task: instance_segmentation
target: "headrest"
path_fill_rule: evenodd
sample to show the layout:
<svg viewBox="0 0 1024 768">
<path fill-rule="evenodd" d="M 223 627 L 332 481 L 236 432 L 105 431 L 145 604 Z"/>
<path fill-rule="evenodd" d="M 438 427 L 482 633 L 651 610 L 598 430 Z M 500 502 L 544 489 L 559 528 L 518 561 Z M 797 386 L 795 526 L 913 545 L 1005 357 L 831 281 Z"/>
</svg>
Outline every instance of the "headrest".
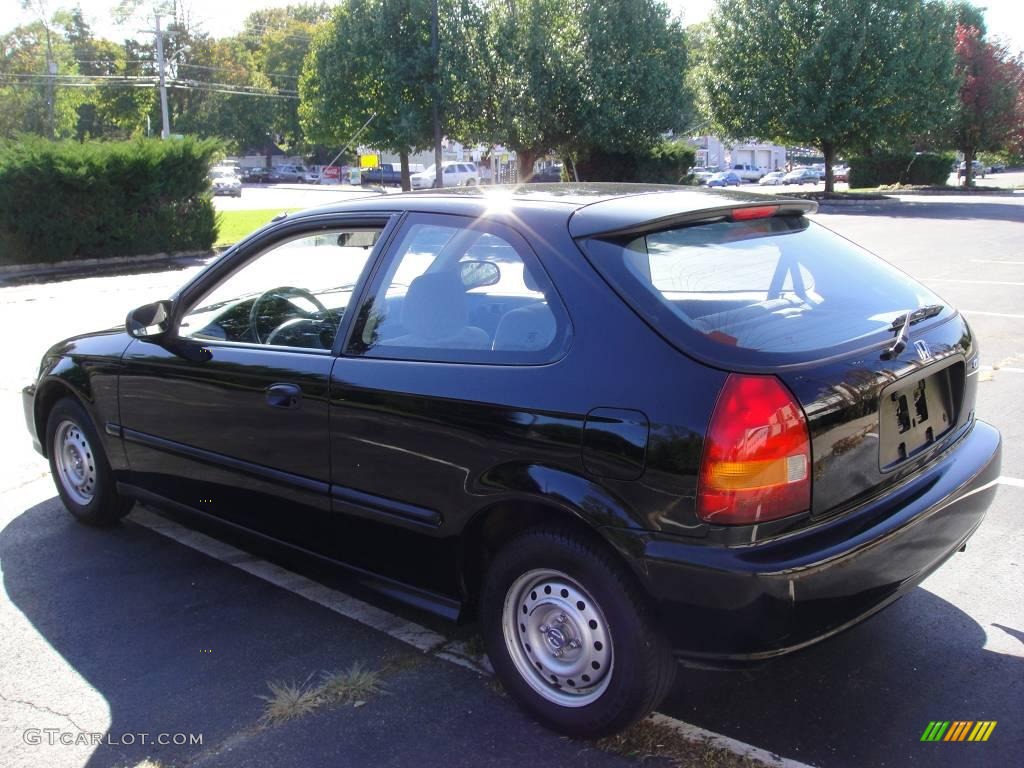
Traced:
<svg viewBox="0 0 1024 768">
<path fill-rule="evenodd" d="M 402 322 L 408 333 L 428 338 L 443 338 L 456 335 L 466 327 L 468 318 L 464 286 L 457 273 L 450 271 L 431 273 L 426 273 L 414 279 L 410 285 L 404 300 L 402 310 Z"/>
</svg>

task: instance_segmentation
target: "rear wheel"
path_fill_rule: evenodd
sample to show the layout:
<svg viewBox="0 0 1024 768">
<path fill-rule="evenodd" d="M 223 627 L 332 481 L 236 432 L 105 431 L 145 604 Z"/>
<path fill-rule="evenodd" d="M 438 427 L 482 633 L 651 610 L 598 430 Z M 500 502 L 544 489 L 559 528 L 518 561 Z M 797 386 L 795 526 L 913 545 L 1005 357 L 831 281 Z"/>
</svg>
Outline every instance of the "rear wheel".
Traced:
<svg viewBox="0 0 1024 768">
<path fill-rule="evenodd" d="M 52 477 L 64 505 L 77 519 L 86 524 L 102 527 L 113 525 L 129 512 L 133 502 L 117 493 L 111 469 L 104 453 L 100 439 L 84 409 L 77 401 L 66 397 L 55 404 L 47 418 L 46 443 Z"/>
<path fill-rule="evenodd" d="M 494 669 L 511 696 L 549 727 L 573 737 L 594 737 L 616 732 L 650 712 L 671 688 L 676 665 L 648 601 L 633 580 L 632 574 L 599 544 L 574 531 L 546 528 L 529 531 L 516 538 L 498 553 L 487 574 L 482 594 L 481 615 L 483 635 Z"/>
</svg>

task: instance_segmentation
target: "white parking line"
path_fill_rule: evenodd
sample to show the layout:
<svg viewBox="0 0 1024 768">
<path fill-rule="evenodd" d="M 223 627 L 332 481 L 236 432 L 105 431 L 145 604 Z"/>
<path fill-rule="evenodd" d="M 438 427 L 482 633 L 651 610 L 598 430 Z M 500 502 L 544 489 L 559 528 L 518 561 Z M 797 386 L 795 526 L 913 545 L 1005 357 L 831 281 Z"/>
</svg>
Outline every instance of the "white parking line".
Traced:
<svg viewBox="0 0 1024 768">
<path fill-rule="evenodd" d="M 485 675 L 494 673 L 486 657 L 479 661 L 463 653 L 463 644 L 449 641 L 440 634 L 262 559 L 138 506 L 127 519 L 153 531 L 277 586 L 306 598 L 348 618 L 378 630 L 423 652 Z M 762 763 L 773 768 L 814 768 L 809 765 L 785 758 L 768 751 L 656 712 L 650 719 L 655 723 L 672 729 L 691 741 L 704 743 Z"/>
<path fill-rule="evenodd" d="M 1024 265 L 1024 261 L 1000 260 L 972 259 L 971 258 L 971 262 L 976 263 L 996 264 L 1015 265 Z"/>
<path fill-rule="evenodd" d="M 1000 313 L 984 311 L 970 310 L 962 309 L 961 312 L 966 315 L 973 315 L 997 317 L 1012 319 L 1024 319 L 1024 314 L 1020 314 Z"/>
<path fill-rule="evenodd" d="M 1024 373 L 1024 368 L 1014 367 L 981 366 L 980 370 L 985 371 L 990 371 L 1002 373 Z"/>
<path fill-rule="evenodd" d="M 1020 287 L 1024 287 L 1024 282 L 997 281 L 989 280 L 969 280 L 957 278 L 926 278 L 921 282 L 949 282 L 967 284 L 992 285 L 998 285 Z"/>
<path fill-rule="evenodd" d="M 997 479 L 1000 484 L 1007 485 L 1014 487 L 1024 488 L 1024 480 L 1016 478 L 1005 476 L 1001 476 Z"/>
</svg>

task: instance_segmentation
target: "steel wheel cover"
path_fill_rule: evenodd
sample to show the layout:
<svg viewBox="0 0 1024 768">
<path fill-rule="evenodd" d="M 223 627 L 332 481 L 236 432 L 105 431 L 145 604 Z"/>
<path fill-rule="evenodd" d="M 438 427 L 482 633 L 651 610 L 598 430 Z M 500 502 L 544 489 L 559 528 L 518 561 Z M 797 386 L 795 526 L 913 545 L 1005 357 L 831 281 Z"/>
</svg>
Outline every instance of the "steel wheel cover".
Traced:
<svg viewBox="0 0 1024 768">
<path fill-rule="evenodd" d="M 84 433 L 74 421 L 65 420 L 60 422 L 54 433 L 53 455 L 59 481 L 66 494 L 78 505 L 85 506 L 93 501 L 97 480 L 96 457 Z"/>
<path fill-rule="evenodd" d="M 612 640 L 607 621 L 601 607 L 582 586 L 565 574 L 554 570 L 536 569 L 519 576 L 507 591 L 503 608 L 503 634 L 509 654 L 522 678 L 542 697 L 560 706 L 579 707 L 592 703 L 602 695 L 611 681 L 613 662 Z"/>
</svg>

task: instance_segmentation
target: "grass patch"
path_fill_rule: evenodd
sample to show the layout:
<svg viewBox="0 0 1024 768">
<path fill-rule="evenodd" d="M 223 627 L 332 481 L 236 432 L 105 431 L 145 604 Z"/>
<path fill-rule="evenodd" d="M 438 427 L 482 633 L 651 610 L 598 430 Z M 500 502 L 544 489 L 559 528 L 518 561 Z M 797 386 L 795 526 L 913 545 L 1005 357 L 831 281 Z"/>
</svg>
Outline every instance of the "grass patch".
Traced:
<svg viewBox="0 0 1024 768">
<path fill-rule="evenodd" d="M 301 209 L 296 208 L 279 209 L 239 210 L 220 211 L 217 215 L 217 237 L 215 247 L 224 247 L 234 244 L 252 232 L 268 223 L 276 216 L 283 211 L 289 212 Z"/>
<path fill-rule="evenodd" d="M 301 683 L 268 682 L 270 694 L 258 696 L 267 703 L 260 721 L 262 725 L 277 725 L 304 716 L 324 707 L 345 704 L 363 706 L 370 697 L 383 692 L 380 672 L 367 669 L 357 660 L 347 671 L 323 672 L 319 684 L 313 684 L 309 678 Z"/>
<path fill-rule="evenodd" d="M 356 706 L 360 706 L 370 697 L 382 691 L 380 676 L 378 672 L 366 669 L 358 660 L 346 672 L 324 672 L 322 676 L 319 694 L 325 704 L 345 704 L 350 703 Z"/>
<path fill-rule="evenodd" d="M 316 710 L 321 704 L 318 687 L 311 686 L 308 679 L 302 683 L 293 683 L 271 682 L 267 684 L 271 694 L 260 696 L 266 703 L 265 709 L 261 719 L 266 724 L 276 725 L 308 714 Z"/>
<path fill-rule="evenodd" d="M 619 734 L 595 741 L 595 745 L 604 751 L 643 761 L 651 758 L 667 760 L 673 765 L 682 768 L 763 768 L 764 764 L 703 742 L 690 740 L 669 726 L 654 721 L 649 718 L 635 724 Z"/>
</svg>

